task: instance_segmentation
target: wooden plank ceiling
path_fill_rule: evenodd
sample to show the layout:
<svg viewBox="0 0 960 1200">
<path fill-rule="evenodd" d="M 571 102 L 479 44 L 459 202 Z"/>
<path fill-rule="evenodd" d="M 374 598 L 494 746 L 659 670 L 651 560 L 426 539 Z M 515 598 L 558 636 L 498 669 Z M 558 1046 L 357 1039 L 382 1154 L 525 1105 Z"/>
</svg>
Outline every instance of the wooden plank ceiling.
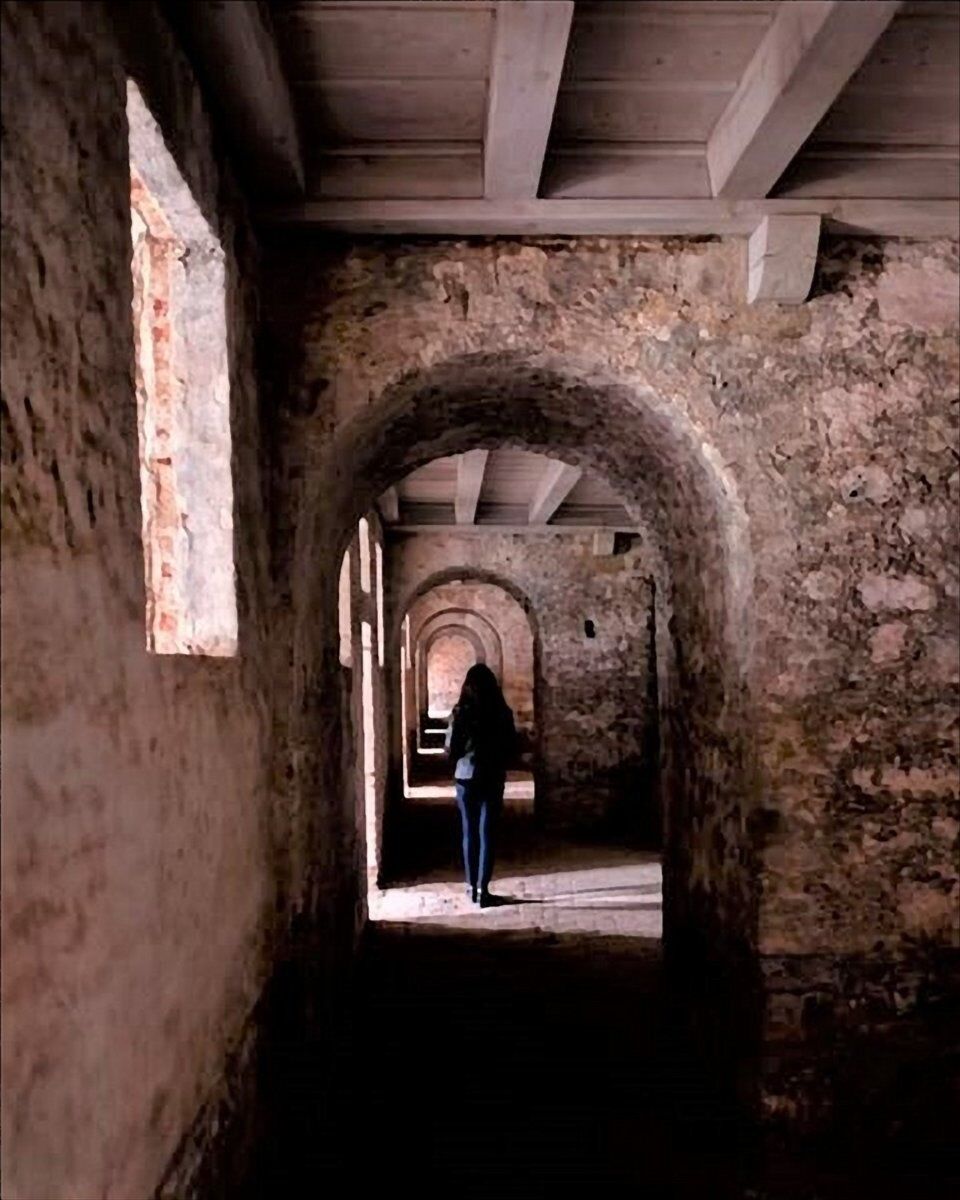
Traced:
<svg viewBox="0 0 960 1200">
<path fill-rule="evenodd" d="M 610 528 L 628 531 L 633 524 L 621 501 L 605 481 L 549 457 L 514 448 L 501 448 L 434 460 L 405 477 L 380 504 L 380 512 L 388 526 L 403 529 L 452 527 L 463 529 L 496 526 L 517 529 Z"/>
<path fill-rule="evenodd" d="M 766 214 L 816 213 L 839 228 L 919 236 L 955 232 L 960 194 L 960 4 L 847 0 L 505 0 L 276 0 L 271 7 L 280 60 L 296 114 L 306 182 L 301 196 L 269 210 L 275 220 L 301 220 L 360 232 L 752 232 Z"/>
<path fill-rule="evenodd" d="M 957 237 L 960 220 L 960 3 L 881 0 L 366 0 L 232 0 L 227 4 L 179 4 L 172 11 L 264 219 L 360 233 L 433 234 L 693 234 L 750 236 L 748 299 L 800 303 L 812 280 L 820 229 L 909 237 Z M 567 465 L 517 450 L 503 449 L 440 460 L 415 472 L 380 500 L 381 513 L 393 527 L 629 527 L 627 515 L 609 489 Z"/>
</svg>

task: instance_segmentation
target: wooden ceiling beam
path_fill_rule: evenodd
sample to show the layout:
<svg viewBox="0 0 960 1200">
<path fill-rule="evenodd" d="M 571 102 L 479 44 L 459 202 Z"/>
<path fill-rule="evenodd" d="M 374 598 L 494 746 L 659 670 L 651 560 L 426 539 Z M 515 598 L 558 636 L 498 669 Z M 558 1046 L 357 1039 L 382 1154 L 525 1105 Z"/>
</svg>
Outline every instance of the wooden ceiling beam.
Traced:
<svg viewBox="0 0 960 1200">
<path fill-rule="evenodd" d="M 302 196 L 305 189 L 305 174 L 297 126 L 290 92 L 281 64 L 272 29 L 265 23 L 262 6 L 252 0 L 233 0 L 217 3 L 199 3 L 183 0 L 167 5 L 172 19 L 182 37 L 211 102 L 223 119 L 226 133 L 234 149 L 241 173 L 249 180 L 256 193 L 278 198 Z"/>
<path fill-rule="evenodd" d="M 489 198 L 531 198 L 537 195 L 561 77 L 574 8 L 573 0 L 502 0 L 497 6 L 484 147 L 484 195 Z"/>
<path fill-rule="evenodd" d="M 580 479 L 582 475 L 582 469 L 557 460 L 552 460 L 545 470 L 530 506 L 528 521 L 530 525 L 548 524 L 553 516 Z"/>
<path fill-rule="evenodd" d="M 708 140 L 707 158 L 713 192 L 718 198 L 766 197 L 900 8 L 898 0 L 807 0 L 782 4 Z"/>
<path fill-rule="evenodd" d="M 350 200 L 310 201 L 261 209 L 260 218 L 268 224 L 300 224 L 356 234 L 495 235 L 570 235 L 693 236 L 750 235 L 767 215 L 820 215 L 827 230 L 840 233 L 921 238 L 958 237 L 960 206 L 956 200 L 808 198 L 798 199 L 731 200 L 715 198 L 637 200 L 633 199 L 421 200 Z"/>
<path fill-rule="evenodd" d="M 748 240 L 748 303 L 772 301 L 784 304 L 800 304 L 808 297 L 814 277 L 820 234 L 820 217 L 810 216 L 766 216 Z"/>
<path fill-rule="evenodd" d="M 475 521 L 489 451 L 480 449 L 466 452 L 457 458 L 457 478 L 455 504 L 455 516 L 458 525 L 472 525 Z"/>
<path fill-rule="evenodd" d="M 526 524 L 488 523 L 477 525 L 459 525 L 439 522 L 423 523 L 410 522 L 388 527 L 387 533 L 410 533 L 431 534 L 455 532 L 459 534 L 484 536 L 493 535 L 563 534 L 584 535 L 615 533 L 637 534 L 637 527 L 626 522 L 614 525 L 579 523 L 555 523 L 535 525 Z"/>
</svg>

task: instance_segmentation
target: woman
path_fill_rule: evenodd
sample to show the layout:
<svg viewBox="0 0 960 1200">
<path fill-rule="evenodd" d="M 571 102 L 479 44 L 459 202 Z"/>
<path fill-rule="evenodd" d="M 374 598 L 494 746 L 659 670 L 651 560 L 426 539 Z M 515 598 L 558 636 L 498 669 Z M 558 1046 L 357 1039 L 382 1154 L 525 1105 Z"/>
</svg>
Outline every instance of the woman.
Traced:
<svg viewBox="0 0 960 1200">
<path fill-rule="evenodd" d="M 496 829 L 502 806 L 507 767 L 513 754 L 516 735 L 513 714 L 504 699 L 495 675 L 485 664 L 477 663 L 467 672 L 457 704 L 452 712 L 446 735 L 447 760 L 455 764 L 455 784 L 463 831 L 463 853 L 468 895 L 473 902 L 488 908 L 493 902 L 489 889 L 493 865 Z"/>
</svg>

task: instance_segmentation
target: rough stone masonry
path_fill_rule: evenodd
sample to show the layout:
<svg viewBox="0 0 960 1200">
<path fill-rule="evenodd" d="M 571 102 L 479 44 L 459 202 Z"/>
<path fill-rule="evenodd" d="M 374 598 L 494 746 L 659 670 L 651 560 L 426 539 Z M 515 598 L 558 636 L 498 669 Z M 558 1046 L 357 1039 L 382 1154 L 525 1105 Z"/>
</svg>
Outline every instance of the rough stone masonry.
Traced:
<svg viewBox="0 0 960 1200">
<path fill-rule="evenodd" d="M 375 241 L 325 249 L 301 234 L 268 242 L 266 309 L 278 370 L 271 383 L 279 414 L 281 551 L 295 581 L 305 578 L 294 552 L 297 538 L 317 546 L 418 460 L 480 444 L 511 443 L 554 453 L 604 473 L 656 535 L 667 569 L 662 723 L 671 748 L 666 781 L 666 938 L 740 942 L 760 968 L 766 1111 L 813 1121 L 830 1107 L 830 1085 L 791 1065 L 785 1048 L 834 1027 L 878 1035 L 896 1013 L 901 1031 L 945 1001 L 958 956 L 957 635 L 957 245 L 836 241 L 826 245 L 813 298 L 800 309 L 748 308 L 742 301 L 742 246 L 706 241 L 603 239 L 424 243 Z M 337 469 L 343 460 L 355 464 L 348 481 Z M 321 493 L 330 519 L 316 516 Z"/>
<path fill-rule="evenodd" d="M 205 1172 L 241 1168 L 223 1140 L 256 1104 L 256 1051 L 274 979 L 310 965 L 310 1036 L 333 1029 L 337 987 L 363 917 L 354 690 L 338 655 L 337 587 L 341 556 L 382 490 L 430 457 L 508 442 L 599 472 L 625 500 L 644 534 L 656 587 L 667 950 L 728 972 L 753 1024 L 758 1105 L 769 1117 L 804 1127 L 863 1111 L 882 1133 L 906 1104 L 943 1121 L 949 1062 L 934 1034 L 949 1024 L 960 955 L 958 904 L 958 245 L 837 241 L 825 244 L 811 301 L 793 310 L 745 306 L 742 244 L 692 239 L 321 240 L 308 232 L 256 239 L 190 68 L 152 2 L 136 5 L 136 28 L 125 28 L 123 5 L 3 3 L 3 165 L 3 1179 L 10 1197 L 196 1195 Z M 127 77 L 135 78 L 223 252 L 229 359 L 238 654 L 219 658 L 147 654 L 132 306 L 130 179 L 125 112 Z"/>
<path fill-rule="evenodd" d="M 489 533 L 396 534 L 389 547 L 390 611 L 395 625 L 414 596 L 456 564 L 468 581 L 474 569 L 487 579 L 501 578 L 523 598 L 529 618 L 514 598 L 519 621 L 497 617 L 497 628 L 507 630 L 506 650 L 511 650 L 525 630 L 529 640 L 532 620 L 535 644 L 526 689 L 519 688 L 509 655 L 504 689 L 522 728 L 535 732 L 539 795 L 537 807 L 546 824 L 591 834 L 622 819 L 625 810 L 648 810 L 656 804 L 653 773 L 644 757 L 655 715 L 649 709 L 653 604 L 651 585 L 657 567 L 639 535 L 619 554 L 597 556 L 590 533 L 524 535 Z M 457 584 L 434 587 L 426 596 L 439 595 L 437 603 L 454 604 Z M 474 588 L 498 591 L 494 584 L 473 583 Z M 483 612 L 483 590 L 472 602 Z M 592 621 L 594 636 L 587 636 L 585 622 Z"/>
</svg>

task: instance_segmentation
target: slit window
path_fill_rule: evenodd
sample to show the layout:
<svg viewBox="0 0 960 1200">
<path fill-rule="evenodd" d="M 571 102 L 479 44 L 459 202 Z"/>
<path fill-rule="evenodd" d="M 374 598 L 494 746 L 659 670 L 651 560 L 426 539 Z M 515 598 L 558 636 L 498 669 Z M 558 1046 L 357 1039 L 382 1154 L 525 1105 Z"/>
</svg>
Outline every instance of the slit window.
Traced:
<svg viewBox="0 0 960 1200">
<path fill-rule="evenodd" d="M 382 545 L 378 542 L 375 547 L 376 581 L 377 632 L 378 665 L 382 669 L 385 663 L 384 654 L 384 594 L 383 571 L 383 552 Z"/>
<path fill-rule="evenodd" d="M 369 523 L 366 518 L 361 518 L 358 525 L 360 568 L 360 585 L 364 594 L 369 594 L 371 590 L 371 544 Z"/>
<path fill-rule="evenodd" d="M 362 621 L 361 628 L 362 679 L 361 683 L 363 764 L 363 785 L 367 867 L 375 869 L 377 860 L 377 822 L 376 817 L 377 781 L 376 729 L 374 703 L 373 666 L 373 631 L 370 622 Z"/>
<path fill-rule="evenodd" d="M 351 558 L 349 548 L 343 556 L 339 579 L 339 602 L 338 607 L 339 629 L 339 655 L 341 666 L 352 667 L 352 585 Z"/>
</svg>

